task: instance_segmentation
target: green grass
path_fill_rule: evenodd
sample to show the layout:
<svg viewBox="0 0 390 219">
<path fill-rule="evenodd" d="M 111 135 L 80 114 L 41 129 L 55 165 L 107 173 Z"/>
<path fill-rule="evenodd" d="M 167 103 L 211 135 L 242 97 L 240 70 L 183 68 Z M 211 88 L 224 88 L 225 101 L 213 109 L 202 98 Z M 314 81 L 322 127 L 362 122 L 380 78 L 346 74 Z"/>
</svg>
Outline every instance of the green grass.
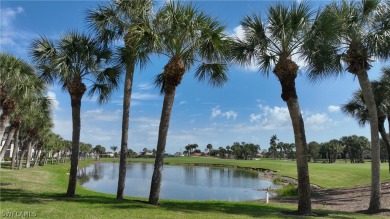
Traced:
<svg viewBox="0 0 390 219">
<path fill-rule="evenodd" d="M 297 210 L 295 205 L 277 204 L 266 204 L 262 202 L 193 201 L 162 200 L 159 206 L 153 206 L 146 203 L 146 199 L 129 197 L 124 200 L 117 200 L 114 195 L 104 194 L 88 190 L 78 185 L 75 198 L 68 198 L 64 196 L 67 186 L 69 163 L 55 165 L 49 165 L 42 167 L 12 171 L 4 168 L 0 169 L 0 206 L 2 218 L 9 212 L 26 212 L 37 216 L 37 218 L 176 218 L 194 218 L 198 219 L 203 218 L 251 218 L 255 217 L 270 218 L 295 218 L 290 215 L 286 215 L 280 212 Z M 328 214 L 327 218 L 382 218 L 377 216 L 357 214 L 346 212 L 338 212 L 322 210 L 316 210 L 316 212 Z M 193 161 L 193 163 L 202 163 L 205 159 L 189 158 L 178 159 L 167 159 L 168 162 L 176 162 Z M 259 162 L 264 162 L 268 165 L 280 163 L 283 167 L 285 165 L 283 161 L 256 161 Z M 93 161 L 81 162 L 81 166 L 86 166 Z M 259 165 L 254 161 L 248 161 L 247 165 Z M 228 161 L 220 160 L 215 162 L 219 164 L 228 163 Z M 125 189 L 131 189 L 130 185 Z"/>
<path fill-rule="evenodd" d="M 371 180 L 371 163 L 367 162 L 362 164 L 356 164 L 346 163 L 343 161 L 337 161 L 339 162 L 328 164 L 330 163 L 309 163 L 310 183 L 318 185 L 324 188 L 336 188 L 347 187 L 370 184 Z M 164 161 L 167 164 L 177 164 L 220 165 L 247 168 L 261 168 L 276 171 L 276 174 L 297 179 L 297 174 L 296 161 L 273 159 L 247 160 L 237 160 L 219 159 L 203 157 L 176 157 L 174 158 L 165 158 Z M 381 180 L 390 180 L 390 175 L 388 171 L 388 163 L 381 163 Z M 154 162 L 154 159 L 136 158 L 129 161 L 138 162 Z"/>
</svg>

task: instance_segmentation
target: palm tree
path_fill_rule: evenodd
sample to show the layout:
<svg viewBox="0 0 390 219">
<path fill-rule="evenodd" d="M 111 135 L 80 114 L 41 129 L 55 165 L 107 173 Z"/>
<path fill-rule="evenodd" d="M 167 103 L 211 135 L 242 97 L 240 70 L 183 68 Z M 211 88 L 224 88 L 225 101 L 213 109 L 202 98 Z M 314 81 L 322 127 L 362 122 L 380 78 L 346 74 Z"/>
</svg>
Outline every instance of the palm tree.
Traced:
<svg viewBox="0 0 390 219">
<path fill-rule="evenodd" d="M 359 82 L 369 115 L 371 136 L 371 194 L 369 208 L 370 211 L 378 211 L 381 206 L 380 171 L 380 146 L 378 130 L 378 115 L 374 96 L 368 75 L 368 71 L 371 67 L 370 63 L 374 60 L 387 60 L 390 56 L 390 36 L 388 33 L 390 30 L 389 20 L 390 12 L 390 2 L 383 2 L 380 0 L 347 1 L 335 2 L 329 5 L 324 9 L 323 14 L 326 14 L 327 19 L 331 18 L 334 26 L 333 33 L 339 37 L 330 40 L 319 37 L 313 37 L 310 44 L 306 48 L 310 58 L 306 60 L 313 67 L 311 72 L 313 77 L 322 78 L 326 77 L 333 73 L 340 73 L 342 69 L 342 65 L 345 65 L 347 71 L 357 77 Z M 331 65 L 323 65 L 324 60 L 333 61 Z M 315 67 L 325 68 L 328 71 L 316 71 Z M 336 67 L 337 71 L 333 71 L 332 67 Z"/>
<path fill-rule="evenodd" d="M 40 76 L 50 84 L 57 80 L 64 90 L 67 90 L 71 98 L 72 114 L 72 143 L 71 166 L 67 192 L 67 196 L 74 197 L 76 186 L 80 136 L 80 118 L 81 100 L 84 94 L 88 90 L 84 81 L 88 80 L 89 89 L 88 93 L 91 97 L 94 93 L 98 93 L 98 102 L 101 103 L 108 101 L 110 94 L 118 84 L 119 76 L 119 69 L 114 67 L 106 69 L 111 52 L 100 47 L 98 41 L 85 34 L 78 33 L 75 31 L 70 31 L 61 36 L 59 40 L 54 42 L 45 37 L 41 37 L 33 41 L 31 49 L 31 55 L 40 72 Z"/>
<path fill-rule="evenodd" d="M 383 74 L 381 78 L 380 77 L 380 82 L 384 88 L 385 93 L 383 96 L 385 97 L 384 104 L 386 107 L 385 112 L 387 116 L 387 118 L 389 129 L 388 129 L 390 134 L 390 67 L 384 67 L 382 70 Z M 390 160 L 390 157 L 389 158 Z"/>
<path fill-rule="evenodd" d="M 236 62 L 244 66 L 255 62 L 258 67 L 267 77 L 273 66 L 273 72 L 279 80 L 282 88 L 281 98 L 286 102 L 290 115 L 294 132 L 298 172 L 298 192 L 299 196 L 298 209 L 298 213 L 304 215 L 311 215 L 310 184 L 308 168 L 307 145 L 304 126 L 295 85 L 295 79 L 297 75 L 299 67 L 293 60 L 293 56 L 303 55 L 301 48 L 304 46 L 306 38 L 312 33 L 315 26 L 312 12 L 307 4 L 302 3 L 294 3 L 289 6 L 277 4 L 268 9 L 267 23 L 263 22 L 260 16 L 254 14 L 251 16 L 246 16 L 240 23 L 244 31 L 244 38 L 240 39 L 236 36 L 232 52 Z M 317 24 L 325 31 L 329 31 L 329 27 L 322 24 Z"/>
<path fill-rule="evenodd" d="M 130 108 L 134 70 L 137 63 L 143 68 L 147 60 L 153 44 L 153 37 L 148 30 L 149 21 L 152 11 L 153 2 L 150 0 L 134 0 L 130 1 L 122 0 L 114 1 L 105 6 L 101 6 L 96 10 L 88 10 L 87 21 L 97 34 L 101 40 L 107 43 L 112 42 L 123 37 L 125 47 L 119 50 L 119 59 L 126 71 L 124 87 L 122 130 L 120 152 L 120 160 L 118 184 L 117 195 L 117 199 L 123 199 L 124 195 L 126 172 L 126 162 L 128 143 Z"/>
<path fill-rule="evenodd" d="M 376 107 L 377 107 L 378 117 L 378 129 L 386 147 L 389 156 L 390 158 L 390 144 L 385 128 L 385 123 L 386 119 L 389 115 L 385 114 L 390 106 L 387 101 L 389 92 L 389 87 L 385 89 L 385 84 L 377 81 L 371 81 L 371 87 L 374 94 Z M 342 106 L 342 111 L 350 115 L 357 120 L 360 126 L 364 126 L 371 121 L 370 119 L 366 103 L 365 103 L 362 90 L 360 89 L 354 93 L 352 99 Z M 390 162 L 389 164 L 389 173 L 390 171 Z"/>
<path fill-rule="evenodd" d="M 207 147 L 209 155 L 210 157 L 210 153 L 212 149 L 212 144 L 207 144 L 206 149 Z"/>
<path fill-rule="evenodd" d="M 35 93 L 37 91 L 42 91 L 43 87 L 43 83 L 38 80 L 32 67 L 26 62 L 10 54 L 6 53 L 0 53 L 0 105 L 2 112 L 0 116 L 0 142 L 3 137 L 7 123 L 9 122 L 12 112 L 17 111 L 18 105 L 18 101 L 26 97 L 31 93 Z"/>
<path fill-rule="evenodd" d="M 195 72 L 195 77 L 199 80 L 207 80 L 212 86 L 219 86 L 227 81 L 227 66 L 225 62 L 230 42 L 224 33 L 225 29 L 218 21 L 201 12 L 192 5 L 178 2 L 170 1 L 163 6 L 156 14 L 155 25 L 156 35 L 160 37 L 159 40 L 161 47 L 157 52 L 168 57 L 169 61 L 165 66 L 163 72 L 156 77 L 156 84 L 161 86 L 161 91 L 164 95 L 161 117 L 160 121 L 156 156 L 149 198 L 149 203 L 154 204 L 158 204 L 162 172 L 163 160 L 170 118 L 174 100 L 176 88 L 180 83 L 185 73 L 191 69 L 195 64 L 199 64 Z"/>
</svg>

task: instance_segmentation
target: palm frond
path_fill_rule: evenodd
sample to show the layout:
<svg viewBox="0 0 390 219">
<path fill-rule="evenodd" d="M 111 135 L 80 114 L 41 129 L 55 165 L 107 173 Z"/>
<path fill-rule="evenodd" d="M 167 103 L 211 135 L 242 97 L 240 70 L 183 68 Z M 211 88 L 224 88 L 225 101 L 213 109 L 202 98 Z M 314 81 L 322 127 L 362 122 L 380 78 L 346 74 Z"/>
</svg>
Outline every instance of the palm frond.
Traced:
<svg viewBox="0 0 390 219">
<path fill-rule="evenodd" d="M 198 79 L 200 81 L 206 81 L 212 86 L 221 86 L 228 81 L 228 78 L 226 74 L 227 70 L 227 66 L 226 64 L 218 63 L 202 63 L 196 70 L 194 77 Z"/>
<path fill-rule="evenodd" d="M 166 85 L 165 78 L 163 73 L 162 73 L 155 75 L 154 83 L 155 87 L 159 89 L 161 91 L 159 91 L 162 96 L 165 92 Z"/>
</svg>

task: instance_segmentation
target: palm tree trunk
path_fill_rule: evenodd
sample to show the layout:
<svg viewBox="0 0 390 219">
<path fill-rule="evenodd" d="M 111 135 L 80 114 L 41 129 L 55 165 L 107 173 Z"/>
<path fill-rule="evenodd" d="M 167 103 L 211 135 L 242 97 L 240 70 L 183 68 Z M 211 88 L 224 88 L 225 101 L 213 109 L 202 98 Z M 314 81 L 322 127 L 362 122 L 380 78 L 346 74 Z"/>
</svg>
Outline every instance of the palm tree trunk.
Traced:
<svg viewBox="0 0 390 219">
<path fill-rule="evenodd" d="M 378 126 L 379 132 L 382 138 L 386 148 L 388 154 L 389 160 L 390 158 L 390 143 L 387 135 L 385 130 L 385 126 L 384 124 L 386 119 L 386 115 L 385 115 L 379 111 L 378 112 L 379 114 L 383 114 L 378 118 Z M 389 174 L 390 172 L 390 159 L 388 163 L 389 167 Z"/>
<path fill-rule="evenodd" d="M 11 164 L 10 168 L 13 169 L 14 169 L 15 164 L 16 166 L 17 157 L 19 149 L 19 136 L 20 130 L 19 132 L 19 127 L 17 127 L 16 131 L 15 129 L 14 140 L 14 148 L 12 157 Z"/>
<path fill-rule="evenodd" d="M 10 115 L 5 113 L 4 110 L 3 112 L 0 116 L 0 142 L 1 144 L 5 131 L 5 130 L 10 118 Z"/>
<path fill-rule="evenodd" d="M 121 146 L 120 150 L 119 173 L 118 182 L 117 195 L 117 199 L 123 199 L 124 195 L 125 184 L 126 172 L 127 154 L 128 140 L 129 122 L 130 114 L 130 109 L 132 89 L 133 80 L 134 72 L 134 68 L 135 64 L 133 60 L 127 65 L 124 89 L 123 110 L 122 123 L 122 127 Z"/>
<path fill-rule="evenodd" d="M 380 173 L 380 146 L 378 124 L 378 119 L 377 108 L 375 102 L 374 96 L 371 87 L 371 83 L 368 77 L 366 70 L 361 70 L 357 75 L 358 79 L 369 114 L 370 120 L 371 142 L 371 192 L 369 208 L 368 210 L 373 211 L 378 211 L 381 207 L 381 196 Z"/>
<path fill-rule="evenodd" d="M 37 143 L 35 140 L 34 144 L 30 143 L 27 149 L 27 155 L 26 164 L 26 168 L 30 168 L 30 166 L 32 155 L 32 150 L 35 146 Z"/>
<path fill-rule="evenodd" d="M 275 67 L 274 72 L 278 78 L 281 84 L 282 90 L 281 98 L 286 102 L 292 122 L 293 129 L 296 148 L 296 156 L 298 179 L 298 215 L 311 215 L 311 207 L 310 186 L 308 162 L 307 147 L 304 124 L 300 108 L 296 91 L 295 82 L 295 78 L 297 77 L 298 65 L 290 59 L 281 58 Z"/>
<path fill-rule="evenodd" d="M 67 191 L 67 195 L 65 195 L 69 197 L 73 197 L 75 196 L 77 177 L 77 171 L 79 158 L 79 145 L 80 139 L 81 121 L 80 117 L 81 103 L 82 95 L 75 95 L 69 94 L 71 95 L 72 117 L 72 141 L 71 162 L 71 166 L 69 175 L 69 179 Z"/>
<path fill-rule="evenodd" d="M 171 89 L 166 89 L 161 116 L 159 128 L 159 131 L 157 147 L 154 169 L 151 184 L 151 188 L 149 198 L 149 203 L 152 204 L 157 205 L 159 200 L 160 188 L 162 179 L 163 161 L 166 143 L 167 136 L 169 127 L 171 113 L 174 101 L 176 86 Z"/>
<path fill-rule="evenodd" d="M 6 152 L 10 146 L 11 144 L 12 139 L 13 139 L 16 128 L 16 127 L 11 125 L 10 130 L 9 130 L 6 142 L 4 144 L 0 153 L 0 161 L 3 160 L 4 157 Z"/>
<path fill-rule="evenodd" d="M 304 124 L 299 104 L 297 98 L 290 98 L 286 101 L 287 103 L 288 109 L 291 117 L 294 134 L 296 149 L 296 157 L 298 177 L 298 213 L 304 215 L 311 215 L 311 208 L 310 185 L 309 174 L 307 152 L 307 144 L 305 134 Z"/>
<path fill-rule="evenodd" d="M 23 158 L 27 150 L 27 149 L 31 143 L 31 141 L 25 141 L 23 147 L 22 146 L 22 151 L 20 156 L 19 159 L 19 163 L 18 168 L 19 170 L 22 169 L 23 163 Z"/>
</svg>

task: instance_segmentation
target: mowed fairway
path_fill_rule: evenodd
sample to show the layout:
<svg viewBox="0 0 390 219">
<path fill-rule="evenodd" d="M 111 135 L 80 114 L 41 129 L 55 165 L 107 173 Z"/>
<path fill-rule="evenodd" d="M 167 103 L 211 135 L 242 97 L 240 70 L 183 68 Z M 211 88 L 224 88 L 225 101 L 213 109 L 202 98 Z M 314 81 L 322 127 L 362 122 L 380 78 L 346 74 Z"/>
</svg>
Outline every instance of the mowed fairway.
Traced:
<svg viewBox="0 0 390 219">
<path fill-rule="evenodd" d="M 286 215 L 281 212 L 286 211 L 296 210 L 296 205 L 278 204 L 266 204 L 262 201 L 244 202 L 209 201 L 184 201 L 162 200 L 159 206 L 153 206 L 146 203 L 146 199 L 129 197 L 124 200 L 117 200 L 114 195 L 104 194 L 87 190 L 78 185 L 76 198 L 68 198 L 64 197 L 66 190 L 68 177 L 69 163 L 48 166 L 12 171 L 4 168 L 0 170 L 1 196 L 1 213 L 3 218 L 10 213 L 20 212 L 33 214 L 38 218 L 177 218 L 251 218 L 255 217 L 270 218 L 295 218 L 290 215 Z M 364 184 L 369 182 L 369 164 L 356 165 L 340 163 L 336 164 L 311 164 L 311 180 L 322 186 L 327 187 L 349 186 L 356 185 L 358 177 L 365 178 L 358 181 Z M 193 158 L 184 157 L 180 158 L 166 158 L 167 163 L 184 164 L 210 164 L 272 169 L 285 176 L 295 176 L 295 163 L 290 161 L 272 160 L 245 161 L 225 160 L 206 158 Z M 329 215 L 321 218 L 383 218 L 378 216 L 355 214 L 347 212 L 337 212 L 318 209 L 314 211 Z M 131 162 L 140 161 L 152 162 L 154 159 L 132 159 Z M 389 179 L 385 164 L 383 170 L 383 179 Z M 94 161 L 80 162 L 84 166 L 94 162 Z M 114 159 L 104 159 L 101 161 L 117 161 Z M 131 189 L 132 185 L 127 185 L 126 189 Z"/>
</svg>

